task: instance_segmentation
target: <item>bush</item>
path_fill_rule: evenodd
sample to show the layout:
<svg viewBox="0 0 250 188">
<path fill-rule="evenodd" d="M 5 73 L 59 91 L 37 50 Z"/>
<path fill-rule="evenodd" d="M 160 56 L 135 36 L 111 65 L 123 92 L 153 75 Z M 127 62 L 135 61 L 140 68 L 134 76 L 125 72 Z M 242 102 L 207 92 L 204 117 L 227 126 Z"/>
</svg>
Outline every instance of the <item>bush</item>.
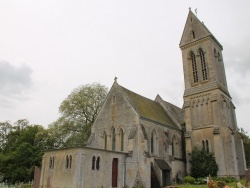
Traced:
<svg viewBox="0 0 250 188">
<path fill-rule="evenodd" d="M 196 148 L 192 151 L 193 152 L 189 154 L 190 158 L 191 170 L 190 168 L 191 176 L 195 178 L 202 177 L 207 177 L 208 175 L 215 176 L 217 175 L 218 167 L 218 166 L 216 163 L 213 153 L 208 153 L 204 150 L 199 150 Z"/>
<path fill-rule="evenodd" d="M 194 184 L 195 180 L 195 178 L 190 176 L 186 176 L 185 178 L 184 176 L 184 181 L 185 183 Z"/>
</svg>

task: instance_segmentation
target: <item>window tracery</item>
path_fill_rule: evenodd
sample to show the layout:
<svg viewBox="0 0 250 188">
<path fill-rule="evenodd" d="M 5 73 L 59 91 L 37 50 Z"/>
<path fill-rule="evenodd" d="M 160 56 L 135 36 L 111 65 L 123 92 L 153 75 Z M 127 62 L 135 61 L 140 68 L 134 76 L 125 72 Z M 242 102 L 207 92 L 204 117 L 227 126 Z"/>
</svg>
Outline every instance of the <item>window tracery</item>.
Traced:
<svg viewBox="0 0 250 188">
<path fill-rule="evenodd" d="M 202 71 L 203 80 L 207 80 L 208 79 L 207 72 L 207 68 L 206 64 L 204 51 L 200 48 L 199 51 L 200 59 L 201 63 Z"/>
<path fill-rule="evenodd" d="M 195 55 L 193 51 L 190 52 L 190 53 L 192 64 L 193 78 L 194 83 L 197 83 L 198 81 L 198 73 L 197 68 L 196 59 Z"/>
</svg>

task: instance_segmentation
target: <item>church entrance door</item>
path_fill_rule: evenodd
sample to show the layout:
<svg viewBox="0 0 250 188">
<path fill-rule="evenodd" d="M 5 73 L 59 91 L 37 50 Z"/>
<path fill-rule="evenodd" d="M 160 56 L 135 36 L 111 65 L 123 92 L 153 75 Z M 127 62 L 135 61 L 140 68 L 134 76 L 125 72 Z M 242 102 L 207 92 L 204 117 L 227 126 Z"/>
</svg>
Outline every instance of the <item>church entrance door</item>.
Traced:
<svg viewBox="0 0 250 188">
<path fill-rule="evenodd" d="M 166 170 L 163 170 L 162 173 L 162 181 L 163 187 L 170 185 L 170 171 Z"/>
<path fill-rule="evenodd" d="M 117 186 L 118 171 L 118 158 L 114 158 L 112 162 L 112 188 L 116 188 Z"/>
</svg>

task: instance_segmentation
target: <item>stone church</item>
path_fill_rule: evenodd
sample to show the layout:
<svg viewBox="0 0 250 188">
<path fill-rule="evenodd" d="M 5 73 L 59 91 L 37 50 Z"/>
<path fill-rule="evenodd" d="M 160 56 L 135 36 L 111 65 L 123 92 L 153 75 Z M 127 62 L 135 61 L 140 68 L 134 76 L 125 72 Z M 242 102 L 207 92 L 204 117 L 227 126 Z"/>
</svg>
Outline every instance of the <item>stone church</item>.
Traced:
<svg viewBox="0 0 250 188">
<path fill-rule="evenodd" d="M 179 46 L 182 52 L 185 88 L 184 95 L 184 103 L 182 109 L 164 100 L 158 95 L 152 100 L 142 96 L 118 84 L 116 78 L 106 98 L 105 102 L 92 127 L 91 134 L 86 147 L 65 148 L 46 151 L 43 157 L 40 184 L 40 188 L 92 188 L 127 187 L 142 186 L 146 188 L 155 187 L 163 187 L 171 184 L 184 177 L 191 170 L 187 155 L 195 147 L 214 153 L 215 158 L 219 167 L 218 176 L 232 176 L 239 177 L 244 175 L 246 167 L 243 143 L 237 127 L 235 108 L 228 90 L 222 53 L 223 47 L 202 22 L 200 22 L 190 9 Z"/>
</svg>

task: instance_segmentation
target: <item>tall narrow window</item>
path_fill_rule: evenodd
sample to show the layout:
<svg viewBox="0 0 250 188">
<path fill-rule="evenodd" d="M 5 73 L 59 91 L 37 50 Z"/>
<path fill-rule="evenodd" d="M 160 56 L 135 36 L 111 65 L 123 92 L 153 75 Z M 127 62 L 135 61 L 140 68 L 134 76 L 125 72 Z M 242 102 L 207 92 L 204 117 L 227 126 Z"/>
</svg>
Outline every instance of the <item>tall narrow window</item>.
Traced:
<svg viewBox="0 0 250 188">
<path fill-rule="evenodd" d="M 124 151 L 124 133 L 122 128 L 120 131 L 120 145 L 121 149 L 120 147 L 121 151 Z"/>
<path fill-rule="evenodd" d="M 72 155 L 70 155 L 69 158 L 69 167 L 71 170 L 72 162 Z"/>
<path fill-rule="evenodd" d="M 193 30 L 192 33 L 193 39 L 195 39 L 195 32 Z"/>
<path fill-rule="evenodd" d="M 206 152 L 209 153 L 209 144 L 207 139 L 206 142 Z"/>
<path fill-rule="evenodd" d="M 50 157 L 49 164 L 49 168 L 52 169 L 52 157 Z"/>
<path fill-rule="evenodd" d="M 193 51 L 191 51 L 190 56 L 191 56 L 192 64 L 193 75 L 194 83 L 197 83 L 198 81 L 198 75 L 197 68 L 196 59 L 195 55 Z"/>
<path fill-rule="evenodd" d="M 202 49 L 200 47 L 199 52 L 201 62 L 202 72 L 203 80 L 207 80 L 207 66 L 206 65 L 204 53 Z"/>
<path fill-rule="evenodd" d="M 116 141 L 115 128 L 113 128 L 112 131 L 112 150 L 115 151 Z"/>
<path fill-rule="evenodd" d="M 66 169 L 70 168 L 69 167 L 69 156 L 67 154 L 66 159 Z"/>
<path fill-rule="evenodd" d="M 100 168 L 100 157 L 98 155 L 96 163 L 96 169 L 99 170 Z"/>
<path fill-rule="evenodd" d="M 157 150 L 157 146 L 155 145 L 157 145 L 156 140 L 156 133 L 154 129 L 151 134 L 151 152 L 152 154 L 156 154 Z"/>
<path fill-rule="evenodd" d="M 55 158 L 53 155 L 52 160 L 52 167 L 54 170 L 54 166 Z"/>
<path fill-rule="evenodd" d="M 92 159 L 92 170 L 95 170 L 95 156 L 93 156 Z"/>
<path fill-rule="evenodd" d="M 154 153 L 154 143 L 153 132 L 151 135 L 151 153 Z"/>
<path fill-rule="evenodd" d="M 107 150 L 107 134 L 108 133 L 104 132 L 104 149 Z"/>
<path fill-rule="evenodd" d="M 178 139 L 176 135 L 174 135 L 172 139 L 172 156 L 176 156 L 175 157 L 179 156 L 179 151 L 180 147 L 179 149 L 179 143 Z"/>
<path fill-rule="evenodd" d="M 202 149 L 205 150 L 205 142 L 206 141 L 202 140 Z"/>
</svg>

